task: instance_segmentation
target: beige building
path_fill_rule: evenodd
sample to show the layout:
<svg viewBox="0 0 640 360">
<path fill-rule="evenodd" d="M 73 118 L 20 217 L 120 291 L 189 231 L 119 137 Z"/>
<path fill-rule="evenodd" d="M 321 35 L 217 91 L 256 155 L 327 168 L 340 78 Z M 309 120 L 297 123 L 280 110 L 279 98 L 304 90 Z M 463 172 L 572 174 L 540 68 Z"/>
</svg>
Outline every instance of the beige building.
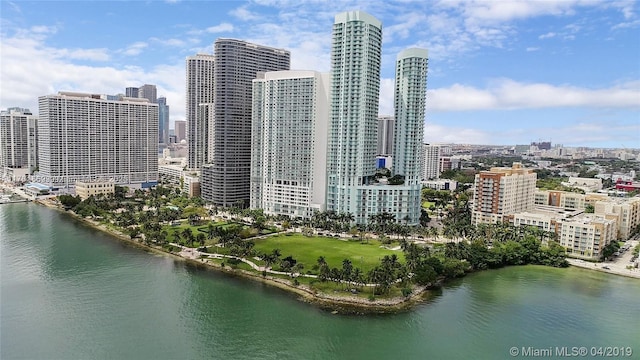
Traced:
<svg viewBox="0 0 640 360">
<path fill-rule="evenodd" d="M 591 193 L 584 194 L 573 192 L 550 190 L 536 190 L 534 197 L 534 201 L 535 205 L 540 205 L 557 207 L 562 209 L 585 210 L 587 205 L 594 205 L 598 201 L 609 199 L 607 194 Z"/>
<path fill-rule="evenodd" d="M 606 218 L 615 220 L 617 224 L 617 239 L 628 240 L 633 233 L 634 229 L 640 225 L 640 197 L 635 197 L 633 198 L 609 198 L 603 201 L 596 202 L 595 207 L 595 214 Z"/>
<path fill-rule="evenodd" d="M 493 168 L 488 171 L 483 171 L 476 175 L 474 187 L 474 195 L 472 207 L 472 224 L 477 225 L 481 223 L 495 223 L 504 221 L 505 216 L 527 211 L 531 210 L 534 206 L 534 197 L 536 189 L 536 184 L 537 176 L 533 169 L 524 169 L 520 163 L 514 163 L 511 168 L 503 167 L 499 167 Z"/>
<path fill-rule="evenodd" d="M 562 245 L 565 249 L 568 256 L 592 260 L 596 260 L 600 259 L 602 249 L 612 241 L 616 241 L 616 221 L 613 219 L 606 219 L 602 217 L 591 215 L 583 215 L 569 219 L 565 219 L 562 223 L 559 238 L 560 245 Z"/>
<path fill-rule="evenodd" d="M 75 183 L 76 196 L 77 194 L 83 200 L 84 200 L 93 195 L 94 196 L 101 194 L 115 194 L 115 184 L 113 181 L 107 182 L 81 182 L 79 181 Z"/>
</svg>

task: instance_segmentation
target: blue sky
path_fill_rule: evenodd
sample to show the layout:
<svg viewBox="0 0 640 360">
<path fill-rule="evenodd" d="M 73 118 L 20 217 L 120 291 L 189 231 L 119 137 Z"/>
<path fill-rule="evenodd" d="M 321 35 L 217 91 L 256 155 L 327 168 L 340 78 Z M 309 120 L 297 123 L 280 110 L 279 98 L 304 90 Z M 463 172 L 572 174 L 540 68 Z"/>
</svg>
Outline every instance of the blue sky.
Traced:
<svg viewBox="0 0 640 360">
<path fill-rule="evenodd" d="M 184 119 L 185 89 L 185 58 L 196 53 L 212 53 L 214 40 L 219 37 L 235 38 L 291 50 L 292 69 L 329 71 L 331 29 L 335 13 L 350 10 L 365 10 L 383 22 L 383 53 L 380 106 L 380 114 L 392 114 L 394 63 L 397 52 L 409 47 L 425 47 L 430 50 L 425 141 L 433 143 L 522 144 L 540 140 L 571 146 L 640 148 L 640 1 L 618 1 L 549 0 L 541 1 L 306 1 L 302 0 L 210 1 L 90 1 L 34 2 L 1 0 L 0 5 L 0 108 L 27 107 L 37 112 L 37 97 L 63 90 L 113 94 L 124 92 L 124 87 L 157 84 L 159 94 L 167 97 L 172 120 Z"/>
</svg>

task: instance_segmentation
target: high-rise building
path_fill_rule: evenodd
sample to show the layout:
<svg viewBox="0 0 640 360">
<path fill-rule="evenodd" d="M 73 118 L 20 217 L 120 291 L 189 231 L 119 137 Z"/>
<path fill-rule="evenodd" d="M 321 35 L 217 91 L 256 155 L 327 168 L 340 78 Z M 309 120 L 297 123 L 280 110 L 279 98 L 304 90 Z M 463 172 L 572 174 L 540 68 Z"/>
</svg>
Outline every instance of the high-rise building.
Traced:
<svg viewBox="0 0 640 360">
<path fill-rule="evenodd" d="M 411 224 L 419 224 L 421 204 L 422 148 L 424 133 L 425 107 L 427 85 L 428 53 L 427 49 L 411 48 L 403 51 L 397 56 L 394 100 L 395 116 L 394 126 L 393 167 L 392 173 L 396 176 L 402 176 L 404 182 L 397 190 L 401 204 L 396 209 L 396 219 L 405 221 Z"/>
<path fill-rule="evenodd" d="M 492 168 L 488 171 L 482 171 L 475 176 L 474 191 L 474 195 L 472 207 L 472 224 L 475 225 L 482 223 L 495 223 L 502 222 L 505 216 L 527 211 L 531 210 L 534 206 L 535 200 L 537 174 L 531 169 L 523 168 L 520 163 L 514 163 L 511 168 L 499 167 Z"/>
<path fill-rule="evenodd" d="M 377 149 L 376 153 L 380 156 L 388 156 L 392 154 L 393 150 L 394 128 L 394 116 L 378 116 L 377 143 Z"/>
<path fill-rule="evenodd" d="M 360 11 L 350 11 L 336 15 L 332 33 L 331 69 L 332 73 L 330 122 L 328 152 L 328 172 L 327 209 L 339 213 L 351 213 L 360 224 L 368 221 L 366 212 L 362 205 L 362 197 L 367 195 L 364 187 L 373 181 L 376 169 L 377 123 L 379 100 L 382 33 L 382 23 L 370 14 Z"/>
<path fill-rule="evenodd" d="M 422 178 L 421 167 L 422 148 L 424 133 L 425 107 L 427 83 L 428 53 L 426 49 L 411 48 L 403 51 L 397 56 L 394 103 L 395 113 L 393 159 L 393 173 L 404 177 L 406 185 L 419 185 Z"/>
<path fill-rule="evenodd" d="M 144 98 L 148 100 L 152 103 L 157 103 L 157 90 L 156 85 L 154 85 L 146 84 L 138 88 L 138 98 Z"/>
<path fill-rule="evenodd" d="M 323 74 L 313 71 L 279 71 L 266 73 L 258 79 L 253 81 L 253 111 L 251 185 L 250 208 L 262 208 L 267 214 L 309 218 L 317 211 L 325 211 L 326 175 L 326 156 L 328 121 L 329 74 Z"/>
<path fill-rule="evenodd" d="M 157 103 L 158 103 L 159 123 L 159 131 L 158 135 L 160 143 L 168 144 L 169 128 L 170 117 L 169 112 L 169 107 L 166 102 L 166 97 L 159 97 Z"/>
<path fill-rule="evenodd" d="M 214 82 L 214 55 L 202 54 L 197 55 L 186 58 L 186 114 L 188 150 L 188 168 L 198 170 L 208 161 L 207 148 L 207 144 L 209 137 L 209 130 L 210 124 L 200 122 L 198 114 L 199 110 L 201 104 L 213 104 L 215 95 Z"/>
<path fill-rule="evenodd" d="M 203 199 L 217 205 L 226 206 L 239 205 L 249 207 L 250 187 L 252 95 L 252 82 L 256 77 L 258 72 L 289 70 L 290 64 L 290 51 L 249 43 L 241 40 L 220 38 L 216 40 L 214 52 L 214 108 L 209 119 L 216 119 L 210 122 L 209 131 L 210 139 L 207 153 L 209 177 L 210 183 L 205 183 L 204 169 L 202 187 L 211 189 L 211 193 L 202 193 Z"/>
<path fill-rule="evenodd" d="M 36 181 L 53 186 L 64 186 L 73 185 L 77 181 L 93 182 L 113 181 L 117 184 L 126 184 L 145 187 L 155 185 L 158 180 L 158 105 L 143 99 L 119 98 L 122 100 L 108 100 L 105 95 L 69 92 L 59 92 L 58 94 L 39 97 L 38 147 L 39 171 Z"/>
<path fill-rule="evenodd" d="M 139 88 L 135 87 L 126 87 L 125 90 L 125 96 L 127 97 L 138 98 L 139 90 Z"/>
<path fill-rule="evenodd" d="M 394 99 L 395 108 L 393 160 L 393 182 L 379 182 L 375 176 L 376 164 L 378 117 L 382 31 L 380 21 L 368 14 L 360 11 L 351 11 L 336 15 L 333 29 L 331 103 L 328 157 L 327 211 L 352 214 L 356 223 L 368 223 L 374 215 L 389 213 L 396 221 L 408 224 L 418 224 L 420 213 L 421 147 L 423 135 L 426 87 L 427 53 L 425 49 L 408 49 L 399 54 L 396 63 L 396 83 Z"/>
<path fill-rule="evenodd" d="M 29 109 L 15 108 L 10 108 L 5 111 L 0 112 L 0 173 L 9 175 L 9 169 L 25 169 L 24 173 L 28 175 L 37 168 L 37 139 L 38 135 L 37 128 L 37 121 L 38 117 L 33 115 Z"/>
<path fill-rule="evenodd" d="M 423 144 L 423 161 L 422 170 L 423 168 L 422 178 L 425 180 L 434 179 L 438 179 L 440 174 L 440 169 L 441 147 L 438 145 Z"/>
<path fill-rule="evenodd" d="M 175 130 L 174 133 L 177 139 L 177 142 L 179 142 L 187 139 L 186 134 L 186 121 L 182 120 L 177 120 L 174 122 L 174 126 Z"/>
</svg>

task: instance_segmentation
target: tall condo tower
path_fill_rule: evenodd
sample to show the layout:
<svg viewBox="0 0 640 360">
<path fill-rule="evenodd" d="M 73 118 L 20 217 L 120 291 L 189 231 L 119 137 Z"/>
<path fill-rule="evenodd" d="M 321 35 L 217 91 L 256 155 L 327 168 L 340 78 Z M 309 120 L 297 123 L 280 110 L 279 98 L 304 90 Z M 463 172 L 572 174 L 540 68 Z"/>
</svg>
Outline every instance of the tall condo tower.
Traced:
<svg viewBox="0 0 640 360">
<path fill-rule="evenodd" d="M 254 44 L 240 40 L 220 38 L 216 40 L 214 52 L 214 107 L 209 117 L 211 124 L 209 133 L 212 138 L 208 152 L 208 165 L 202 169 L 202 179 L 201 186 L 211 190 L 202 198 L 216 205 L 227 206 L 249 206 L 250 190 L 251 143 L 252 113 L 252 82 L 259 72 L 290 70 L 290 51 Z"/>
<path fill-rule="evenodd" d="M 0 175 L 4 174 L 9 176 L 12 173 L 16 173 L 15 169 L 24 169 L 24 173 L 27 175 L 37 168 L 37 121 L 38 117 L 33 115 L 29 109 L 26 109 L 14 107 L 0 112 Z"/>
<path fill-rule="evenodd" d="M 422 154 L 422 145 L 424 133 L 425 108 L 427 79 L 428 53 L 426 49 L 411 48 L 401 52 L 397 57 L 394 102 L 395 115 L 393 157 L 393 174 L 404 176 L 404 183 L 401 188 L 401 194 L 407 206 L 405 214 L 401 214 L 405 220 L 416 224 L 419 220 L 421 204 Z"/>
<path fill-rule="evenodd" d="M 158 135 L 160 143 L 168 144 L 169 130 L 169 122 L 170 120 L 169 107 L 167 104 L 165 97 L 161 97 L 157 99 L 159 115 L 159 133 Z"/>
<path fill-rule="evenodd" d="M 250 206 L 254 209 L 261 208 L 267 214 L 309 218 L 317 211 L 325 211 L 327 130 L 328 122 L 329 74 L 323 74 L 313 71 L 279 71 L 268 72 L 253 82 L 253 120 L 252 143 L 251 186 Z"/>
<path fill-rule="evenodd" d="M 105 95 L 70 92 L 59 92 L 58 94 L 39 97 L 38 147 L 39 167 L 38 182 L 54 186 L 74 185 L 76 181 L 92 182 L 113 180 L 116 184 L 126 184 L 145 187 L 157 184 L 158 178 L 158 105 L 150 102 L 146 99 L 120 98 L 116 101 Z"/>
<path fill-rule="evenodd" d="M 186 113 L 188 149 L 188 168 L 198 170 L 207 162 L 207 143 L 209 138 L 208 133 L 209 124 L 205 121 L 199 121 L 199 112 L 201 104 L 213 104 L 214 98 L 214 56 L 206 54 L 197 54 L 186 59 Z"/>
<path fill-rule="evenodd" d="M 355 217 L 357 223 L 365 223 L 368 219 L 361 202 L 365 190 L 363 186 L 368 185 L 374 178 L 376 167 L 375 159 L 377 144 L 377 136 L 382 36 L 382 23 L 371 15 L 361 11 L 350 11 L 336 15 L 332 33 L 332 43 L 331 60 L 332 77 L 330 111 L 330 124 L 327 166 L 328 170 L 327 209 L 340 213 L 352 213 Z"/>
</svg>

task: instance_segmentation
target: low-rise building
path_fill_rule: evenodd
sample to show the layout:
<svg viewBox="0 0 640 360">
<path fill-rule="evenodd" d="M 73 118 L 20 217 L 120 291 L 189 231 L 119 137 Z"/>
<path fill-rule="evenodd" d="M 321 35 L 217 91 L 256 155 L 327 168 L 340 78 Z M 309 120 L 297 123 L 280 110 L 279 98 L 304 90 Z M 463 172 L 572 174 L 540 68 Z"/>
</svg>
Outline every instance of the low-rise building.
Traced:
<svg viewBox="0 0 640 360">
<path fill-rule="evenodd" d="M 600 201 L 596 202 L 594 209 L 595 214 L 606 218 L 616 220 L 617 226 L 617 239 L 624 240 L 629 239 L 633 232 L 640 224 L 640 197 L 636 197 L 632 198 L 609 198 L 604 201 Z"/>
<path fill-rule="evenodd" d="M 75 189 L 76 195 L 80 196 L 81 199 L 84 200 L 92 196 L 103 194 L 115 194 L 115 184 L 113 181 L 101 182 L 87 182 L 77 181 L 75 184 Z"/>
<path fill-rule="evenodd" d="M 454 180 L 444 179 L 441 179 L 437 180 L 423 180 L 422 183 L 423 187 L 424 187 L 437 190 L 444 190 L 455 191 L 457 188 L 458 183 Z"/>
<path fill-rule="evenodd" d="M 599 216 L 589 215 L 582 215 L 577 217 L 563 220 L 561 224 L 561 229 L 559 238 L 559 242 L 565 249 L 568 256 L 592 260 L 599 260 L 601 256 L 601 252 L 604 247 L 611 242 L 616 240 L 616 221 L 612 219 L 607 219 Z"/>
</svg>

